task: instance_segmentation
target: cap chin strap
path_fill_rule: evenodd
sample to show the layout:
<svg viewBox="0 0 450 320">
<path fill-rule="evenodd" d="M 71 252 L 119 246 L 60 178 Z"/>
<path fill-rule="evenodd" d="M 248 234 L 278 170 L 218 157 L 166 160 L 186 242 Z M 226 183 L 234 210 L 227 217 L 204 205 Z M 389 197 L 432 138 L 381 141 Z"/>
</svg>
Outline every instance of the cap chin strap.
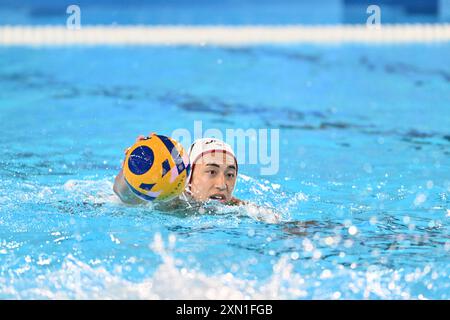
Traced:
<svg viewBox="0 0 450 320">
<path fill-rule="evenodd" d="M 189 208 L 193 208 L 191 204 L 190 203 L 189 199 L 187 198 L 186 194 L 192 195 L 192 191 L 188 188 L 190 188 L 190 182 L 186 187 L 183 193 L 181 194 L 183 198 L 186 202 L 187 203 Z"/>
<path fill-rule="evenodd" d="M 192 195 L 192 191 L 190 190 L 191 184 L 189 183 L 185 188 L 184 193 L 186 193 L 190 195 Z"/>
</svg>

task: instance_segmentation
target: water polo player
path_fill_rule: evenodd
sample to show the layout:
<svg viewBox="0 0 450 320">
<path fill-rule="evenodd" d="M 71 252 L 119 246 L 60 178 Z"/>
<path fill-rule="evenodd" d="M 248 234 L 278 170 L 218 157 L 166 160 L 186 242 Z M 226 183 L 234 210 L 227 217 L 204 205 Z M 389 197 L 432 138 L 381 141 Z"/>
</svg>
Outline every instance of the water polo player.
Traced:
<svg viewBox="0 0 450 320">
<path fill-rule="evenodd" d="M 189 150 L 189 161 L 192 169 L 188 171 L 187 183 L 185 190 L 181 197 L 176 199 L 181 200 L 203 202 L 213 200 L 228 204 L 244 204 L 241 200 L 234 198 L 232 194 L 236 183 L 238 167 L 237 161 L 234 153 L 231 147 L 223 141 L 212 138 L 205 138 L 194 141 Z M 113 190 L 123 202 L 130 204 L 139 204 L 147 202 L 139 194 L 126 180 L 124 176 L 124 170 L 123 167 L 115 179 Z M 137 142 L 148 139 L 140 135 L 135 142 Z M 152 133 L 151 137 L 156 136 Z"/>
</svg>

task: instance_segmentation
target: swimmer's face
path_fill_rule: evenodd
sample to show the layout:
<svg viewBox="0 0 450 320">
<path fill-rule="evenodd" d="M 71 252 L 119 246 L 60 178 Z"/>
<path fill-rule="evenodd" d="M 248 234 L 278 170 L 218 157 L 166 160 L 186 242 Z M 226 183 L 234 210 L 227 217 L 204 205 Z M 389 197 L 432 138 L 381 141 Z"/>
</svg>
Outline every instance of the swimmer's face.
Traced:
<svg viewBox="0 0 450 320">
<path fill-rule="evenodd" d="M 196 162 L 193 171 L 190 190 L 191 190 L 193 198 L 198 201 L 207 201 L 211 199 L 222 201 L 227 201 L 231 200 L 237 177 L 237 170 L 234 158 L 229 154 L 222 152 L 212 152 L 204 155 Z"/>
</svg>

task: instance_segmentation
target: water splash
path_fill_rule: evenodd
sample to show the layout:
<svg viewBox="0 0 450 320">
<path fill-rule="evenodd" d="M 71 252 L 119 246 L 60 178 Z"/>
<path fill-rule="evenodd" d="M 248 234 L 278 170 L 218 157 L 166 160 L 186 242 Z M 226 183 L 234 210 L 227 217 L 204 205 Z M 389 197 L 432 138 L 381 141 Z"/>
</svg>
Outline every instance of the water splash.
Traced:
<svg viewBox="0 0 450 320">
<path fill-rule="evenodd" d="M 241 279 L 238 273 L 228 272 L 208 274 L 199 270 L 186 268 L 183 261 L 174 258 L 172 253 L 176 248 L 174 235 L 170 235 L 166 245 L 161 235 L 157 233 L 149 247 L 163 259 L 152 276 L 136 282 L 126 280 L 119 272 L 108 271 L 102 266 L 91 266 L 69 254 L 64 260 L 60 269 L 41 274 L 31 281 L 18 278 L 12 279 L 0 278 L 0 296 L 4 298 L 19 299 L 356 299 L 427 299 L 428 294 L 440 279 L 445 279 L 448 275 L 443 271 L 428 265 L 423 268 L 412 271 L 403 269 L 395 270 L 371 265 L 365 272 L 353 270 L 339 265 L 334 269 L 325 269 L 321 272 L 303 273 L 295 272 L 293 260 L 285 254 L 273 265 L 271 276 L 264 280 L 253 280 Z M 447 298 L 446 287 L 439 289 L 442 300 Z M 420 288 L 413 293 L 411 288 Z"/>
</svg>

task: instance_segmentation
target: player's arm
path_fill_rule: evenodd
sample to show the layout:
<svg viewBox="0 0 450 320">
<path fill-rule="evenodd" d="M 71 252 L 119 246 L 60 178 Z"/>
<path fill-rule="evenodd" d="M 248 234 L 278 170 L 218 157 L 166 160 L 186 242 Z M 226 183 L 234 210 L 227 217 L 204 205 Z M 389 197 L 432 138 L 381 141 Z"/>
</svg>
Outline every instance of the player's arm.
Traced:
<svg viewBox="0 0 450 320">
<path fill-rule="evenodd" d="M 145 202 L 145 201 L 140 199 L 135 195 L 133 193 L 130 189 L 125 181 L 122 168 L 116 177 L 114 183 L 113 190 L 116 194 L 124 203 L 131 204 L 139 204 Z"/>
</svg>

